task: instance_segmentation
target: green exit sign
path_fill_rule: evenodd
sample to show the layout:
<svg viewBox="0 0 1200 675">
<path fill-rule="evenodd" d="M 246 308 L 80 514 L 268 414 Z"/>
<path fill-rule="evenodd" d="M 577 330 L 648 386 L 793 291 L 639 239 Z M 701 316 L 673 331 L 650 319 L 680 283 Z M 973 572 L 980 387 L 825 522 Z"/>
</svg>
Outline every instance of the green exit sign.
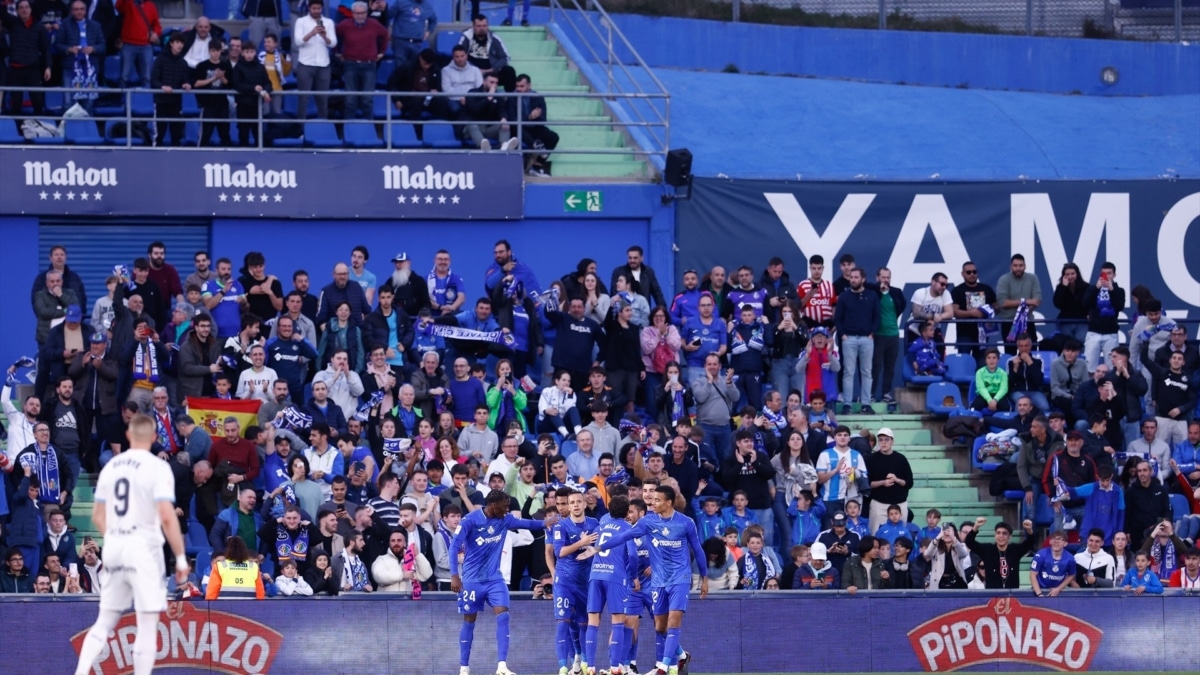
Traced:
<svg viewBox="0 0 1200 675">
<path fill-rule="evenodd" d="M 603 196 L 601 191 L 564 191 L 564 212 L 601 212 L 603 208 Z"/>
</svg>

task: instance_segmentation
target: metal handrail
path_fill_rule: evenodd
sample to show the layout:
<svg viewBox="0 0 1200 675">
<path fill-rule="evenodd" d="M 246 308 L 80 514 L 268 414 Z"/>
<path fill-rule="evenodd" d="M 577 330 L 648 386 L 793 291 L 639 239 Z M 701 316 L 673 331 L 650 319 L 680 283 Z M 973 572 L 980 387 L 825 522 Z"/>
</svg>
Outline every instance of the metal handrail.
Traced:
<svg viewBox="0 0 1200 675">
<path fill-rule="evenodd" d="M 488 125 L 499 123 L 493 120 L 484 121 L 404 118 L 397 114 L 393 101 L 400 98 L 428 97 L 451 99 L 492 97 L 502 99 L 521 99 L 532 95 L 548 99 L 653 100 L 667 95 L 654 93 L 545 92 L 523 93 L 497 91 L 491 94 L 483 92 L 467 93 L 369 91 L 355 92 L 342 90 L 310 91 L 290 90 L 270 92 L 272 97 L 354 97 L 387 98 L 386 115 L 383 119 L 367 118 L 331 119 L 313 117 L 273 119 L 263 116 L 264 101 L 259 99 L 254 148 L 265 149 L 263 134 L 266 125 L 274 123 L 301 124 L 308 122 L 328 122 L 341 125 L 386 125 L 382 140 L 387 151 L 404 150 L 391 147 L 390 126 L 393 121 L 419 125 L 460 127 L 476 123 Z M 153 111 L 148 115 L 134 113 L 134 97 L 162 95 L 162 91 L 143 88 L 112 89 L 106 88 L 40 87 L 35 90 L 41 93 L 59 92 L 63 94 L 63 106 L 68 109 L 74 101 L 74 95 L 95 93 L 100 96 L 117 94 L 121 96 L 122 114 L 74 118 L 59 114 L 20 113 L 9 115 L 0 114 L 0 120 L 15 120 L 18 124 L 26 118 L 58 122 L 80 120 L 98 122 L 124 122 L 126 126 L 124 147 L 133 147 L 133 123 L 139 121 L 172 122 L 200 122 L 196 116 L 164 117 Z M 520 138 L 523 128 L 537 126 L 552 127 L 643 128 L 652 129 L 664 122 L 607 120 L 602 122 L 560 120 L 533 121 L 521 119 L 521 106 L 517 105 L 517 120 L 508 120 L 513 138 Z M 560 155 L 624 155 L 628 156 L 665 155 L 666 149 L 629 147 L 602 149 L 573 148 L 560 146 L 551 152 Z M 171 93 L 179 95 L 237 95 L 232 89 L 216 90 L 177 90 Z M 242 146 L 194 146 L 206 150 L 230 150 L 247 149 Z M 465 148 L 421 148 L 430 152 L 464 152 L 472 149 Z M 0 96 L 9 92 L 29 92 L 29 87 L 0 87 Z M 527 149 L 519 151 L 525 154 L 543 153 L 543 149 Z M 237 123 L 236 116 L 211 121 Z M 344 148 L 359 151 L 380 151 L 372 148 Z M 172 146 L 170 149 L 189 149 L 193 146 Z"/>
<path fill-rule="evenodd" d="M 570 7 L 564 6 L 564 0 L 550 0 L 550 23 L 569 27 L 580 38 L 581 48 L 586 49 L 596 63 L 606 64 L 607 84 L 609 97 L 619 95 L 618 84 L 613 75 L 613 66 L 617 66 L 628 81 L 641 94 L 664 98 L 664 109 L 660 111 L 652 106 L 652 110 L 663 128 L 662 138 L 654 136 L 654 140 L 665 150 L 670 149 L 670 129 L 669 120 L 670 100 L 668 91 L 617 25 L 613 19 L 597 0 L 586 0 L 586 8 L 576 0 L 569 0 Z M 637 67 L 647 75 L 657 88 L 657 92 L 647 92 L 640 84 L 626 64 L 616 58 L 615 45 L 623 46 L 631 55 Z M 573 9 L 594 38 L 607 46 L 606 54 L 602 56 L 593 46 L 586 33 L 567 10 Z M 638 106 L 631 106 L 632 111 L 641 122 L 649 122 Z M 600 18 L 600 27 L 589 13 L 594 11 Z"/>
</svg>

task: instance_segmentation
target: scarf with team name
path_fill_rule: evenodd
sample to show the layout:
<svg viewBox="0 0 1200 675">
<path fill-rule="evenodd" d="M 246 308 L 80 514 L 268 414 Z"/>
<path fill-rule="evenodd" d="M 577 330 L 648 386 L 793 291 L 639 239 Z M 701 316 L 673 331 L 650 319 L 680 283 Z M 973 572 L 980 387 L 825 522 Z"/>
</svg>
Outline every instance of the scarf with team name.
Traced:
<svg viewBox="0 0 1200 675">
<path fill-rule="evenodd" d="M 157 354 L 157 351 L 148 340 L 147 342 L 139 342 L 135 354 L 133 369 L 133 373 L 134 379 L 141 380 L 146 380 L 152 383 L 158 383 L 160 376 Z M 147 355 L 149 363 L 147 365 Z"/>
</svg>

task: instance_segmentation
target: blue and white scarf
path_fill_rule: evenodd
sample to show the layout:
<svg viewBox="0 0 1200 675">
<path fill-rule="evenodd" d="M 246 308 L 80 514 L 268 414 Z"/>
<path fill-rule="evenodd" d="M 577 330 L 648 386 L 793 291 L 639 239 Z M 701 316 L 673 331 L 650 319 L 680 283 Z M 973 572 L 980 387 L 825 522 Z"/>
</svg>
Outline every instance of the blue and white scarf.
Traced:
<svg viewBox="0 0 1200 675">
<path fill-rule="evenodd" d="M 534 294 L 532 297 L 537 305 L 546 305 L 555 310 L 559 307 L 561 301 L 559 289 L 553 286 L 539 294 Z"/>
<path fill-rule="evenodd" d="M 392 457 L 393 461 L 400 459 L 402 455 L 411 445 L 412 440 L 405 438 L 385 438 L 383 441 L 383 453 L 385 457 Z"/>
<path fill-rule="evenodd" d="M 771 423 L 771 428 L 776 438 L 781 437 L 781 430 L 787 426 L 787 421 L 785 413 L 774 413 L 769 409 L 764 407 L 760 413 Z"/>
<path fill-rule="evenodd" d="M 383 401 L 386 392 L 381 389 L 375 391 L 367 401 L 361 404 L 357 409 L 353 417 L 355 419 L 362 422 L 366 422 L 369 417 L 370 411 L 377 406 Z"/>
<path fill-rule="evenodd" d="M 1106 288 L 1099 288 L 1097 293 L 1096 306 L 1098 315 L 1104 317 L 1116 316 L 1116 311 L 1113 306 L 1111 299 L 1111 291 Z"/>
<path fill-rule="evenodd" d="M 980 324 L 980 341 L 986 343 L 990 342 L 994 338 L 998 338 L 1000 331 L 999 324 L 994 321 L 986 321 Z M 996 315 L 995 309 L 988 304 L 984 304 L 977 308 L 983 315 L 987 319 L 994 319 Z"/>
<path fill-rule="evenodd" d="M 276 553 L 280 564 L 288 560 L 292 560 L 300 563 L 306 560 L 309 548 L 309 540 L 308 527 L 301 525 L 296 535 L 292 536 L 281 522 L 277 530 Z"/>
<path fill-rule="evenodd" d="M 126 284 L 126 288 L 131 291 L 136 289 L 136 284 L 132 279 L 128 269 L 125 265 L 115 265 L 113 268 L 112 275 L 115 276 L 128 279 Z"/>
<path fill-rule="evenodd" d="M 616 468 L 612 474 L 605 479 L 606 486 L 609 486 L 619 484 L 627 484 L 629 480 L 629 475 L 624 466 L 622 465 Z"/>
<path fill-rule="evenodd" d="M 133 375 L 135 380 L 146 380 L 152 383 L 158 383 L 160 374 L 157 356 L 157 350 L 148 342 L 139 342 L 135 354 L 133 369 Z M 146 364 L 146 357 L 148 353 L 149 359 L 149 365 Z"/>
<path fill-rule="evenodd" d="M 417 326 L 416 330 L 427 335 L 438 336 L 451 339 L 488 342 L 493 343 L 511 345 L 514 340 L 512 335 L 499 330 L 493 331 L 483 331 L 461 327 L 430 323 Z"/>
<path fill-rule="evenodd" d="M 23 468 L 29 468 L 39 479 L 41 486 L 39 500 L 44 503 L 58 504 L 60 500 L 62 487 L 57 453 L 53 446 L 48 445 L 44 453 L 39 451 L 35 444 L 34 452 L 22 455 L 20 462 Z"/>
<path fill-rule="evenodd" d="M 30 368 L 36 365 L 36 361 L 32 358 L 27 356 L 21 356 L 13 365 L 13 369 Z M 16 371 L 15 370 L 7 376 L 6 383 L 10 386 L 17 386 L 18 382 L 16 375 Z"/>
<path fill-rule="evenodd" d="M 748 583 L 748 587 L 753 590 L 761 589 L 766 580 L 777 576 L 773 563 L 770 557 L 761 553 L 758 557 L 762 561 L 764 569 L 764 577 L 760 579 L 758 573 L 758 565 L 756 564 L 755 557 L 747 551 L 745 558 L 745 578 Z"/>
<path fill-rule="evenodd" d="M 363 591 L 369 583 L 366 566 L 360 557 L 356 556 L 352 559 L 347 555 L 344 554 L 344 559 L 346 563 L 346 573 L 350 578 L 352 591 Z"/>
<path fill-rule="evenodd" d="M 311 415 L 306 414 L 293 407 L 288 407 L 282 411 L 284 416 L 280 419 L 272 422 L 275 427 L 279 429 L 304 429 L 312 426 L 312 419 Z"/>
<path fill-rule="evenodd" d="M 81 51 L 76 54 L 73 65 L 73 71 L 70 86 L 77 91 L 71 95 L 72 100 L 78 101 L 87 100 L 95 100 L 98 96 L 97 72 L 90 58 Z"/>
<path fill-rule="evenodd" d="M 1018 336 L 1027 332 L 1029 308 L 1026 302 L 1023 298 L 1014 316 L 1012 326 L 1006 338 L 1006 342 L 1015 342 Z"/>
</svg>

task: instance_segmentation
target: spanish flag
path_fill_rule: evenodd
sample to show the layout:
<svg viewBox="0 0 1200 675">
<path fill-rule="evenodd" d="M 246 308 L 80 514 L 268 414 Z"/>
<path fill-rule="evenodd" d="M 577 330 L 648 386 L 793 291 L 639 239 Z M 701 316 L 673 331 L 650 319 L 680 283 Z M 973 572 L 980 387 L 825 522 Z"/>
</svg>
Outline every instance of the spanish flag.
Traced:
<svg viewBox="0 0 1200 675">
<path fill-rule="evenodd" d="M 258 400 L 221 399 L 213 398 L 187 397 L 186 402 L 187 413 L 191 417 L 214 438 L 224 438 L 223 426 L 225 417 L 236 417 L 243 433 L 249 426 L 258 424 L 257 414 L 262 402 Z"/>
</svg>

